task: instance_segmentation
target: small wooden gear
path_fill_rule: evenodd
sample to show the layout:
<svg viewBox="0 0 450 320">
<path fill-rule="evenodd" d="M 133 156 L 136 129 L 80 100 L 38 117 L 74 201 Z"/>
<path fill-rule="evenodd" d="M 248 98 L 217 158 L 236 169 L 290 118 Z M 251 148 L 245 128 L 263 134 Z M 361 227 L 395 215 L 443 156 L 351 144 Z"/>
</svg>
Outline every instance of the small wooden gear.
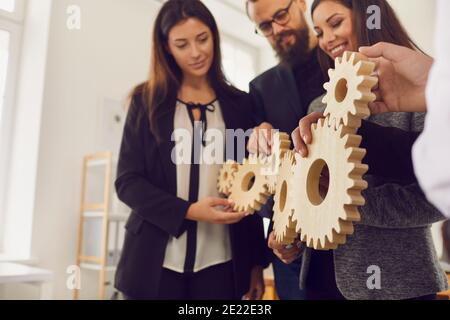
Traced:
<svg viewBox="0 0 450 320">
<path fill-rule="evenodd" d="M 363 180 L 363 175 L 367 172 L 368 166 L 360 163 L 365 155 L 365 150 L 358 148 L 362 140 L 360 136 L 347 133 L 344 127 L 340 126 L 338 130 L 334 130 L 328 123 L 327 119 L 321 119 L 318 124 L 314 124 L 312 128 L 313 143 L 309 147 L 309 154 L 306 159 L 296 155 L 297 164 L 294 169 L 293 179 L 294 191 L 290 193 L 294 209 L 292 221 L 296 222 L 296 231 L 301 234 L 301 239 L 309 247 L 319 250 L 336 249 L 338 245 L 345 244 L 346 236 L 353 234 L 353 223 L 360 220 L 358 206 L 364 205 L 365 201 L 360 192 L 367 188 L 367 182 Z M 320 175 L 327 165 L 329 172 L 329 185 L 327 194 L 324 199 L 319 191 Z"/>
<path fill-rule="evenodd" d="M 231 188 L 232 185 L 234 180 L 234 176 L 238 169 L 239 164 L 236 162 L 232 160 L 228 160 L 223 166 L 219 174 L 217 187 L 219 192 L 227 196 L 230 194 Z"/>
<path fill-rule="evenodd" d="M 285 152 L 289 151 L 291 146 L 291 142 L 289 134 L 277 131 L 273 134 L 272 141 L 273 141 L 271 150 L 271 154 L 266 160 L 267 165 L 263 172 L 265 176 L 266 175 L 268 191 L 272 194 L 275 193 L 279 170 L 281 164 L 281 160 Z"/>
<path fill-rule="evenodd" d="M 378 81 L 377 77 L 371 76 L 375 68 L 375 64 L 371 62 L 363 55 L 359 53 L 345 52 L 342 58 L 335 59 L 335 69 L 330 69 L 329 72 L 330 81 L 323 86 L 327 92 L 323 99 L 323 103 L 327 105 L 323 116 L 330 116 L 330 122 L 336 130 L 342 124 L 346 127 L 358 129 L 361 125 L 361 120 L 366 118 L 371 114 L 367 104 L 375 100 L 375 95 L 371 91 Z"/>
<path fill-rule="evenodd" d="M 262 173 L 265 164 L 263 158 L 252 154 L 248 159 L 245 159 L 243 164 L 239 166 L 237 171 L 234 177 L 234 181 L 230 190 L 229 199 L 234 202 L 234 210 L 241 212 L 248 212 L 252 214 L 256 211 L 261 210 L 262 206 L 266 204 L 270 194 L 268 191 L 266 177 Z"/>
<path fill-rule="evenodd" d="M 276 186 L 276 190 L 274 198 L 274 209 L 273 207 L 274 214 L 273 218 L 274 224 L 273 228 L 277 242 L 286 245 L 292 244 L 297 237 L 296 226 L 292 219 L 293 208 L 290 197 L 288 196 L 292 191 L 294 189 L 292 176 L 294 169 L 295 160 L 293 151 L 286 151 L 282 158 Z"/>
</svg>

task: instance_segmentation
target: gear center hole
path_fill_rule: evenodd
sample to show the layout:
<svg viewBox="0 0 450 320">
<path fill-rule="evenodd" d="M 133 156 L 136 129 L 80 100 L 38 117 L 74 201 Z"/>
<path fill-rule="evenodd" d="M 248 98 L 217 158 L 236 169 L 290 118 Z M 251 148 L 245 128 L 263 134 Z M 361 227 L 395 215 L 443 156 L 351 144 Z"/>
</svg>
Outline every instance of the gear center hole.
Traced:
<svg viewBox="0 0 450 320">
<path fill-rule="evenodd" d="M 244 178 L 242 182 L 242 190 L 245 192 L 247 192 L 251 190 L 255 182 L 255 178 L 256 178 L 254 173 L 253 172 L 249 172 Z"/>
<path fill-rule="evenodd" d="M 328 194 L 329 186 L 329 170 L 328 166 L 324 160 L 320 159 L 314 162 L 309 171 L 307 179 L 307 193 L 309 200 L 313 205 L 318 206 L 322 204 L 325 200 Z"/>
<path fill-rule="evenodd" d="M 287 196 L 287 182 L 285 181 L 283 181 L 280 192 L 280 199 L 279 208 L 281 212 L 283 212 L 285 208 L 286 204 Z"/>
<path fill-rule="evenodd" d="M 340 103 L 344 101 L 348 93 L 348 83 L 346 79 L 344 78 L 340 80 L 339 80 L 336 86 L 335 93 L 336 100 Z"/>
</svg>

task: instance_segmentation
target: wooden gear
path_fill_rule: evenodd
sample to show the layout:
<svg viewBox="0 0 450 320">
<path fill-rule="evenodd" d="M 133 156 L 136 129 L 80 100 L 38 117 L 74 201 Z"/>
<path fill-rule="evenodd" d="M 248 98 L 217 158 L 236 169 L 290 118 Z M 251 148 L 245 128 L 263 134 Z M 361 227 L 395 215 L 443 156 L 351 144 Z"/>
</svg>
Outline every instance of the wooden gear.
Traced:
<svg viewBox="0 0 450 320">
<path fill-rule="evenodd" d="M 368 187 L 362 176 L 368 171 L 368 166 L 360 163 L 365 155 L 365 150 L 358 148 L 361 142 L 361 137 L 353 134 L 346 133 L 345 128 L 341 125 L 337 131 L 330 126 L 327 119 L 320 119 L 318 123 L 312 126 L 313 143 L 309 147 L 309 155 L 306 159 L 296 155 L 297 164 L 294 169 L 293 179 L 294 191 L 290 194 L 294 209 L 292 220 L 296 222 L 296 231 L 301 234 L 301 239 L 309 247 L 320 250 L 336 249 L 338 245 L 345 244 L 346 236 L 353 234 L 353 222 L 359 221 L 360 217 L 357 206 L 361 206 L 366 203 L 360 192 Z M 329 186 L 327 195 L 324 200 L 319 191 L 320 174 L 327 165 L 329 170 Z"/>
<path fill-rule="evenodd" d="M 345 52 L 342 58 L 335 59 L 335 69 L 330 69 L 329 72 L 330 81 L 323 86 L 327 92 L 323 99 L 323 101 L 327 106 L 324 112 L 324 116 L 329 116 L 331 123 L 336 130 L 341 123 L 346 127 L 357 129 L 361 126 L 361 120 L 370 116 L 370 111 L 367 104 L 375 100 L 375 95 L 371 91 L 378 81 L 376 77 L 371 76 L 375 68 L 375 64 L 367 60 L 367 58 L 359 53 Z"/>
<path fill-rule="evenodd" d="M 376 96 L 370 92 L 377 82 L 377 78 L 370 76 L 375 68 L 375 64 L 367 60 L 362 54 L 345 52 L 342 58 L 336 59 L 336 70 L 329 70 L 330 82 L 324 85 L 327 93 L 323 101 L 328 104 L 324 114 L 326 118 L 321 120 L 316 124 L 312 125 L 312 142 L 309 146 L 309 155 L 305 159 L 296 154 L 296 163 L 293 176 L 294 191 L 290 195 L 293 207 L 292 219 L 296 224 L 296 231 L 301 234 L 301 239 L 309 247 L 319 250 L 335 249 L 345 243 L 347 235 L 354 234 L 353 223 L 360 220 L 358 206 L 364 205 L 365 201 L 361 194 L 362 190 L 367 189 L 367 183 L 363 179 L 363 175 L 368 171 L 368 166 L 360 163 L 367 152 L 363 149 L 359 148 L 362 138 L 355 133 L 361 124 L 361 119 L 370 115 L 368 104 L 374 100 Z M 320 174 L 326 165 L 329 170 L 329 189 L 324 199 L 319 192 Z"/>
<path fill-rule="evenodd" d="M 265 171 L 267 182 L 268 191 L 272 194 L 275 194 L 276 186 L 279 170 L 281 164 L 281 160 L 286 151 L 289 151 L 291 146 L 291 141 L 288 133 L 278 132 L 273 133 L 272 142 L 271 155 L 267 159 L 267 165 Z"/>
<path fill-rule="evenodd" d="M 231 187 L 234 179 L 234 176 L 238 169 L 239 164 L 236 162 L 232 160 L 228 160 L 223 166 L 219 174 L 217 187 L 219 192 L 227 196 L 229 195 L 231 191 Z"/>
<path fill-rule="evenodd" d="M 245 159 L 243 165 L 239 166 L 234 178 L 230 192 L 229 199 L 234 202 L 234 211 L 247 212 L 252 214 L 256 211 L 261 210 L 262 206 L 266 204 L 270 194 L 268 191 L 266 177 L 262 173 L 265 163 L 264 159 L 255 155 L 251 155 L 249 159 Z"/>
<path fill-rule="evenodd" d="M 293 207 L 288 195 L 291 193 L 294 188 L 292 176 L 294 168 L 295 160 L 293 151 L 284 152 L 276 185 L 276 190 L 274 198 L 274 207 L 273 209 L 274 213 L 273 218 L 274 224 L 273 228 L 277 242 L 284 245 L 292 244 L 298 235 L 296 231 L 296 225 L 292 220 Z"/>
</svg>

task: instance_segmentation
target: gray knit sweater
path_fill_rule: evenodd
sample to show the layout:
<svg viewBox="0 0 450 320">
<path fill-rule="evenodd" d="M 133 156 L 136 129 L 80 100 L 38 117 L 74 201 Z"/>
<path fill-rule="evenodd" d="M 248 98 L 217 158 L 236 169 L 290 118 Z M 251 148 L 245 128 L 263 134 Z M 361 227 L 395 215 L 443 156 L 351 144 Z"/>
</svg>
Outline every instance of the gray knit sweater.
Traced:
<svg viewBox="0 0 450 320">
<path fill-rule="evenodd" d="M 369 187 L 363 194 L 366 200 L 366 205 L 360 209 L 362 221 L 355 226 L 355 233 L 347 238 L 347 243 L 334 251 L 335 274 L 338 288 L 347 299 L 369 300 L 376 299 L 408 299 L 428 295 L 447 290 L 447 278 L 439 265 L 431 234 L 431 224 L 445 219 L 443 215 L 427 201 L 418 184 L 403 185 L 381 178 L 367 175 L 365 179 L 369 182 Z M 425 114 L 396 113 L 371 116 L 369 121 L 385 126 L 395 127 L 410 131 L 423 131 Z M 304 287 L 309 268 L 311 249 L 306 249 L 303 256 L 303 261 L 300 277 L 300 287 Z M 311 105 L 308 112 L 323 111 L 325 107 L 320 96 Z M 373 280 L 379 270 L 379 282 Z"/>
</svg>

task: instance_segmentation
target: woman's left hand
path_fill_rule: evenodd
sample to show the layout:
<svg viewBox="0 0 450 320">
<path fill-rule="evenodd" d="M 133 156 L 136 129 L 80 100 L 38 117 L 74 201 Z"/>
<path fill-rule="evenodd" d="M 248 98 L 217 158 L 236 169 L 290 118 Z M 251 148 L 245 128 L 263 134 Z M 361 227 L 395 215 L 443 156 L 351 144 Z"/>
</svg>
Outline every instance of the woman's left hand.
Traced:
<svg viewBox="0 0 450 320">
<path fill-rule="evenodd" d="M 265 291 L 265 287 L 263 275 L 263 268 L 260 266 L 255 266 L 252 270 L 251 274 L 250 285 L 249 291 L 243 296 L 243 300 L 262 300 Z"/>
</svg>

